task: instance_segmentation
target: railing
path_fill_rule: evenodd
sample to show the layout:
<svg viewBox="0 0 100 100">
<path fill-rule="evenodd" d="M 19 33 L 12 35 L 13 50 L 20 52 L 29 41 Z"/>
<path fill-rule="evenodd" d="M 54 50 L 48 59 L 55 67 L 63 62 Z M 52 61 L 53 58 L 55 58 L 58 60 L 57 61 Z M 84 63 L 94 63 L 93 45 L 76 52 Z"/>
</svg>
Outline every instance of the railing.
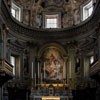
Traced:
<svg viewBox="0 0 100 100">
<path fill-rule="evenodd" d="M 100 70 L 100 60 L 96 61 L 90 68 L 90 76 L 95 75 L 95 73 L 99 72 Z"/>
<path fill-rule="evenodd" d="M 15 77 L 15 79 L 9 80 L 7 83 L 7 87 L 11 88 L 15 88 L 13 87 L 24 89 L 22 88 L 30 89 L 31 87 L 31 80 L 24 80 L 20 78 Z"/>
<path fill-rule="evenodd" d="M 47 40 L 56 40 L 54 39 L 58 40 L 57 39 L 59 40 L 64 39 L 62 40 L 66 39 L 64 40 L 68 39 L 72 39 L 72 40 L 77 38 L 89 36 L 88 35 L 94 34 L 96 30 L 98 27 L 100 19 L 100 0 L 97 0 L 97 6 L 96 4 L 95 9 L 93 15 L 87 20 L 83 22 L 79 25 L 78 26 L 74 26 L 71 28 L 54 29 L 39 29 L 26 26 L 19 22 L 15 21 L 11 15 L 8 5 L 4 2 L 7 2 L 3 0 L 1 2 L 1 12 L 3 19 L 5 22 L 5 23 L 9 29 L 9 32 L 10 30 L 12 34 L 12 31 L 14 36 L 14 34 L 17 35 L 23 36 L 27 38 L 27 37 L 31 39 L 44 40 L 44 39 Z"/>
<path fill-rule="evenodd" d="M 13 66 L 10 64 L 5 60 L 0 60 L 0 74 L 7 74 L 9 76 L 13 77 Z"/>
<path fill-rule="evenodd" d="M 38 90 L 33 90 L 31 91 L 31 95 L 38 96 L 49 96 L 49 90 L 47 89 L 42 89 Z M 72 91 L 70 90 L 63 90 L 65 91 L 59 90 L 59 91 L 55 89 L 54 93 L 52 94 L 55 96 L 72 96 Z"/>
</svg>

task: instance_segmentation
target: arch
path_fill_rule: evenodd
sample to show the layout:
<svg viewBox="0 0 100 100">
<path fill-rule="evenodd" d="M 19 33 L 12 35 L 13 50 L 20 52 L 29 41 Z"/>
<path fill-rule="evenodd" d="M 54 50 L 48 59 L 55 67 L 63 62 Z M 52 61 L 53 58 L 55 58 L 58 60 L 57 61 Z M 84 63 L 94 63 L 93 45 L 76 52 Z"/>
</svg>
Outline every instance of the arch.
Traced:
<svg viewBox="0 0 100 100">
<path fill-rule="evenodd" d="M 60 83 L 64 77 L 64 74 L 62 74 L 66 71 L 64 69 L 63 71 L 65 64 L 65 59 L 64 59 L 67 55 L 67 53 L 63 46 L 57 43 L 48 43 L 46 44 L 41 47 L 40 48 L 39 52 L 38 53 L 38 58 L 40 62 L 41 68 L 41 72 L 44 73 L 44 79 L 46 79 L 46 82 L 51 82 L 49 81 L 53 82 L 57 82 L 57 78 L 58 79 Z"/>
<path fill-rule="evenodd" d="M 57 43 L 48 43 L 44 45 L 40 48 L 40 49 L 37 56 L 38 56 L 39 59 L 41 57 L 43 53 L 46 48 L 57 48 L 65 58 L 67 56 L 67 52 L 62 45 L 61 45 Z"/>
</svg>

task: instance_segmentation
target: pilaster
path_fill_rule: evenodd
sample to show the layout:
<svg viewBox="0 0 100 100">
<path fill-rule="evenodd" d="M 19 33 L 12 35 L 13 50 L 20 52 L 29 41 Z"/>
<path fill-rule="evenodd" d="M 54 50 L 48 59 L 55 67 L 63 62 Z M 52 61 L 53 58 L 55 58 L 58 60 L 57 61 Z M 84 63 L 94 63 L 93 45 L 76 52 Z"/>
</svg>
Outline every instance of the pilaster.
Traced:
<svg viewBox="0 0 100 100">
<path fill-rule="evenodd" d="M 69 64 L 69 78 L 74 78 L 75 76 L 75 50 L 76 49 L 73 48 L 69 49 L 68 55 L 69 53 L 69 60 L 68 58 Z"/>
<path fill-rule="evenodd" d="M 84 78 L 89 78 L 89 59 L 86 57 L 84 57 L 84 70 L 83 68 L 84 72 L 83 70 L 84 74 Z"/>
<path fill-rule="evenodd" d="M 29 46 L 30 50 L 29 54 L 30 52 L 29 57 L 30 55 L 29 60 L 30 58 L 29 63 L 30 63 L 29 68 L 30 78 L 32 79 L 31 84 L 32 87 L 30 88 L 33 88 L 36 82 L 35 80 L 36 76 L 36 47 L 34 47 L 30 46 L 30 48 Z"/>
<path fill-rule="evenodd" d="M 81 51 L 79 52 L 81 52 L 80 57 L 80 78 L 83 79 L 84 75 L 84 57 Z"/>
<path fill-rule="evenodd" d="M 75 89 L 75 47 L 76 46 L 72 45 L 70 47 L 69 45 L 68 52 L 68 82 L 69 88 L 74 89 Z"/>
<path fill-rule="evenodd" d="M 67 76 L 68 64 L 68 57 L 63 57 L 64 61 L 63 70 L 63 80 L 64 78 L 66 82 L 67 80 Z"/>
<path fill-rule="evenodd" d="M 100 31 L 99 30 L 98 37 L 98 59 L 100 59 L 100 33 L 99 35 Z"/>
</svg>

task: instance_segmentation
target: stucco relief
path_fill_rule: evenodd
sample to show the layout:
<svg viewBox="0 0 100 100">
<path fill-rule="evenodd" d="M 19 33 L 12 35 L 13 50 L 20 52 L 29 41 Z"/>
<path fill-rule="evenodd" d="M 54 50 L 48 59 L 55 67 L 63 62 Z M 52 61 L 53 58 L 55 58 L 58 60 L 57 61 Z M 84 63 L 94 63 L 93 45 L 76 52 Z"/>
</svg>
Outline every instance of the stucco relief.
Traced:
<svg viewBox="0 0 100 100">
<path fill-rule="evenodd" d="M 23 19 L 23 23 L 27 25 L 29 25 L 30 21 L 30 11 L 28 10 L 24 10 L 23 12 L 24 14 Z"/>
<path fill-rule="evenodd" d="M 80 13 L 79 9 L 75 9 L 74 12 L 74 23 L 75 25 L 80 23 L 81 18 L 80 17 Z"/>
<path fill-rule="evenodd" d="M 24 15 L 22 19 L 24 20 L 22 22 L 27 25 L 31 25 L 30 26 L 38 28 L 43 27 L 41 23 L 44 23 L 41 18 L 42 18 L 43 13 L 46 11 L 49 13 L 50 12 L 61 12 L 61 14 L 63 14 L 61 21 L 62 22 L 61 25 L 63 28 L 71 27 L 71 26 L 79 24 L 81 22 L 80 19 L 81 21 L 80 9 L 80 5 L 88 1 L 86 0 L 15 0 L 15 2 L 16 2 L 23 7 L 23 15 Z M 53 11 L 47 11 L 47 10 L 49 8 Z M 93 0 L 93 3 L 97 2 L 95 1 L 97 0 Z"/>
<path fill-rule="evenodd" d="M 68 16 L 71 16 L 71 13 L 70 12 L 66 12 L 63 17 L 62 20 L 63 28 L 69 27 L 73 25 L 73 18 Z"/>
</svg>

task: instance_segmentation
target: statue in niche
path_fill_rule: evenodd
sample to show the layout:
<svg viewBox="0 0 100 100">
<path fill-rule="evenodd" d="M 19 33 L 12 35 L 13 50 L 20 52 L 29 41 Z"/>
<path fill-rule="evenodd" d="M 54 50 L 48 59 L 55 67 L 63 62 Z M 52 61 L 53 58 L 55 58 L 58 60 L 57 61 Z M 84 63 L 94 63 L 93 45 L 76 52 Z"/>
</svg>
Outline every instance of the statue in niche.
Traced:
<svg viewBox="0 0 100 100">
<path fill-rule="evenodd" d="M 37 28 L 41 27 L 41 15 L 40 14 L 42 9 L 43 9 L 41 5 L 37 4 L 36 4 L 32 6 L 32 25 L 33 27 L 37 27 Z"/>
<path fill-rule="evenodd" d="M 33 5 L 32 8 L 32 13 L 31 11 L 32 15 L 32 26 L 35 27 L 36 25 L 35 19 L 36 15 L 36 5 Z"/>
<path fill-rule="evenodd" d="M 27 25 L 29 25 L 29 23 L 30 11 L 26 9 L 26 11 L 25 9 L 23 13 L 24 13 L 23 23 Z"/>
<path fill-rule="evenodd" d="M 75 70 L 76 73 L 79 72 L 80 66 L 80 59 L 78 58 L 76 58 Z"/>
<path fill-rule="evenodd" d="M 79 9 L 75 9 L 74 12 L 74 23 L 75 25 L 80 23 L 80 14 Z"/>
<path fill-rule="evenodd" d="M 35 28 L 40 28 L 41 26 L 41 15 L 37 14 L 38 15 L 33 15 L 32 20 L 33 18 L 33 22 L 32 26 L 37 27 Z"/>
<path fill-rule="evenodd" d="M 36 17 L 36 24 L 37 28 L 41 27 L 41 15 L 38 14 Z"/>
<path fill-rule="evenodd" d="M 71 16 L 72 16 L 69 12 L 69 15 L 67 11 L 63 16 L 62 20 L 62 24 L 63 28 L 65 28 L 69 27 L 73 25 L 73 21 Z"/>
<path fill-rule="evenodd" d="M 76 58 L 75 71 L 78 84 L 79 82 L 78 81 L 80 80 L 81 74 L 80 61 L 80 59 L 78 58 Z"/>
<path fill-rule="evenodd" d="M 25 50 L 24 55 L 24 75 L 28 74 L 29 70 L 28 71 L 29 65 L 29 61 L 28 52 L 29 51 Z"/>
<path fill-rule="evenodd" d="M 68 23 L 67 12 L 63 15 L 62 22 L 63 26 L 62 24 L 63 28 L 66 28 Z"/>
</svg>

